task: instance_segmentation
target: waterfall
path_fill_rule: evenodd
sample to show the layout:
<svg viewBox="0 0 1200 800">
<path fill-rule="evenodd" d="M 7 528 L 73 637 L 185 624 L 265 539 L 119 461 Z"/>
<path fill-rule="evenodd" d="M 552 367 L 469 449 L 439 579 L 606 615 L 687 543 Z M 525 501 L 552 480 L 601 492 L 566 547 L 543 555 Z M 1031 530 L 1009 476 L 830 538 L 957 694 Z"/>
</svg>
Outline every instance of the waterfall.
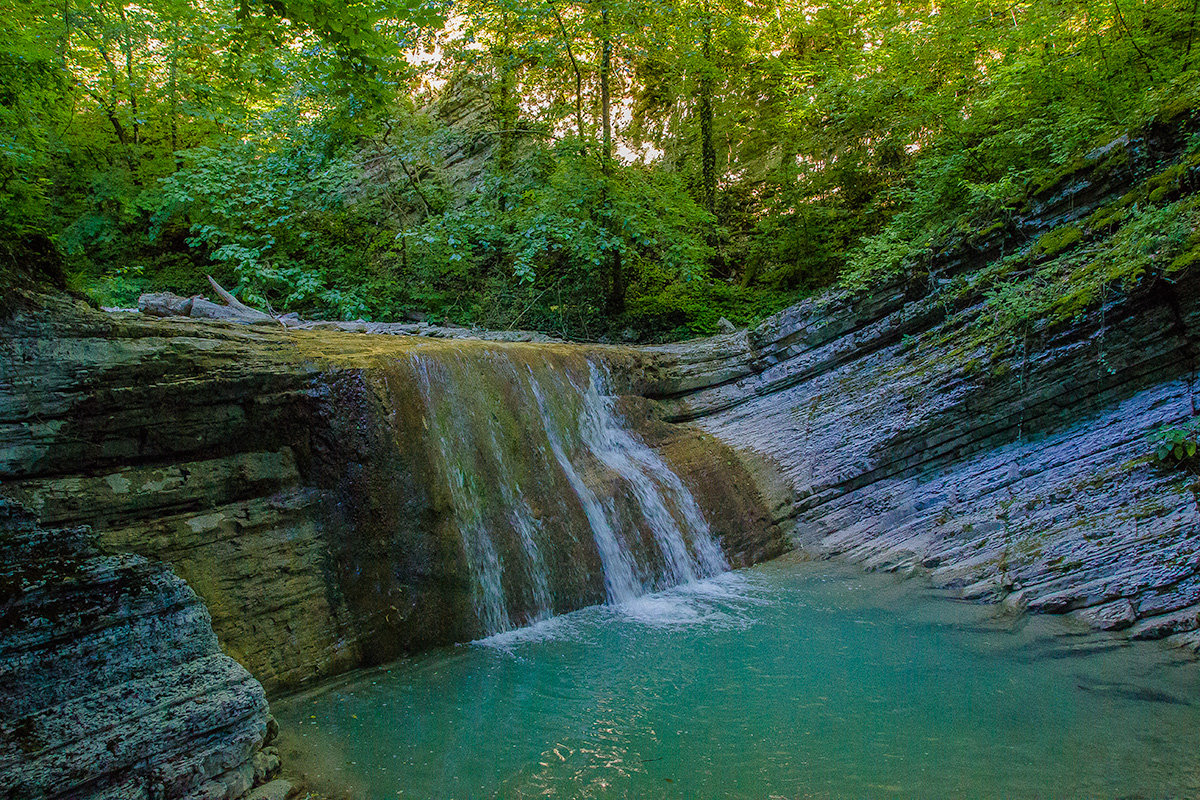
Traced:
<svg viewBox="0 0 1200 800">
<path fill-rule="evenodd" d="M 614 603 L 623 602 L 639 596 L 645 590 L 642 584 L 635 576 L 635 567 L 633 555 L 628 548 L 623 547 L 610 519 L 611 515 L 579 475 L 566 453 L 552 421 L 547 413 L 544 399 L 536 381 L 531 377 L 530 382 L 551 448 L 559 465 L 579 500 L 589 523 L 603 567 L 605 589 L 608 601 Z"/>
<path fill-rule="evenodd" d="M 595 364 L 589 363 L 591 382 L 585 390 L 585 413 L 581 419 L 582 437 L 589 450 L 629 484 L 668 566 L 667 585 L 673 585 L 713 575 L 728 569 L 728 565 L 719 547 L 713 539 L 697 503 L 680 479 L 657 454 L 623 427 L 613 408 L 613 398 L 603 391 L 609 383 Z M 691 536 L 695 552 L 689 553 L 684 534 L 685 529 Z"/>
<path fill-rule="evenodd" d="M 488 636 L 594 602 L 622 603 L 648 592 L 724 572 L 729 566 L 694 497 L 670 465 L 627 426 L 617 407 L 606 366 L 576 353 L 547 347 L 460 344 L 454 348 L 429 348 L 412 352 L 408 366 L 422 404 L 420 409 L 398 409 L 399 413 L 419 412 L 438 483 L 443 487 L 446 518 L 459 540 L 479 630 Z"/>
</svg>

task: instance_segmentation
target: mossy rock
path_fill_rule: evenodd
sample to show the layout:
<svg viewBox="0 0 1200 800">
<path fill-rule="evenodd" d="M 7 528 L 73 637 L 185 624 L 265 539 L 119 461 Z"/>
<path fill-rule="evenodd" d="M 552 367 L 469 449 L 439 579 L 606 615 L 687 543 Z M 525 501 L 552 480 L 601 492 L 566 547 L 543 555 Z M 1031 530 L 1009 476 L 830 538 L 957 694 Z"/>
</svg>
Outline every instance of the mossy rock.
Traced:
<svg viewBox="0 0 1200 800">
<path fill-rule="evenodd" d="M 1002 231 L 1005 226 L 1005 220 L 995 220 L 992 224 L 985 227 L 976 232 L 975 237 L 978 240 L 984 240 L 996 233 Z"/>
<path fill-rule="evenodd" d="M 1128 203 L 1121 201 L 1103 206 L 1095 211 L 1088 219 L 1085 224 L 1090 231 L 1099 231 L 1107 229 L 1124 221 L 1128 214 L 1129 206 L 1132 202 L 1132 197 Z"/>
<path fill-rule="evenodd" d="M 1182 272 L 1200 265 L 1200 241 L 1193 241 L 1192 246 L 1174 259 L 1167 268 L 1167 272 L 1172 273 Z M 1197 238 L 1193 236 L 1193 240 Z"/>
<path fill-rule="evenodd" d="M 1111 171 L 1129 164 L 1132 159 L 1131 150 L 1128 139 L 1117 138 L 1112 140 L 1106 145 L 1096 149 L 1085 155 L 1078 156 L 1039 180 L 1035 183 L 1029 193 L 1030 198 L 1046 193 L 1072 176 L 1090 170 Z"/>
<path fill-rule="evenodd" d="M 1055 229 L 1045 234 L 1039 239 L 1034 248 L 1035 254 L 1045 255 L 1053 257 L 1063 252 L 1078 243 L 1083 237 L 1083 232 L 1077 225 L 1067 225 Z"/>
</svg>

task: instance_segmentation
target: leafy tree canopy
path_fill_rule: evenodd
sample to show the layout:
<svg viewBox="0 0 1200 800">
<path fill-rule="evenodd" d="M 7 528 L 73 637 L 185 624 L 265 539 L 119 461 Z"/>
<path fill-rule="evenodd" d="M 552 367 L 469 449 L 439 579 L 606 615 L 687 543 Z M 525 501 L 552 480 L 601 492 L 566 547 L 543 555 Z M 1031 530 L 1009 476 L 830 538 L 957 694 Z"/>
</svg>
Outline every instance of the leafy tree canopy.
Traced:
<svg viewBox="0 0 1200 800">
<path fill-rule="evenodd" d="M 712 332 L 721 316 L 743 325 L 835 281 L 857 288 L 926 269 L 930 254 L 952 237 L 987 229 L 1119 134 L 1167 124 L 1194 131 L 1200 83 L 1200 8 L 1194 0 L 874 0 L 790 2 L 783 0 L 353 0 L 143 0 L 0 0 L 0 259 L 11 264 L 56 253 L 77 285 L 107 304 L 128 305 L 144 290 L 201 291 L 210 272 L 250 301 L 309 314 L 384 319 L 416 314 L 472 325 L 536 327 L 564 336 L 662 338 Z M 1148 253 L 1146 242 L 1174 230 L 1171 247 L 1119 262 L 1154 271 L 1159 261 L 1186 264 L 1195 205 L 1176 192 L 1144 197 L 1121 214 L 1123 229 L 1081 227 L 1077 240 L 1123 253 Z M 1083 263 L 1068 249 L 1040 279 L 1054 297 L 1091 298 L 1129 276 Z M 1012 277 L 990 290 L 995 309 L 1036 296 Z"/>
</svg>

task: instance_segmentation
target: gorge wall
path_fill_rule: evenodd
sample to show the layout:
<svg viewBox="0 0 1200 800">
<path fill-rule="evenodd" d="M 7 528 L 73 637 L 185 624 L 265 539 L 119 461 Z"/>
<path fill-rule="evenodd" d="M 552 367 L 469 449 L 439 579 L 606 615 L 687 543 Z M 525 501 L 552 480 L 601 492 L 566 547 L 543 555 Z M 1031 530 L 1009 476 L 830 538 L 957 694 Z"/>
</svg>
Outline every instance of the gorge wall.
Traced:
<svg viewBox="0 0 1200 800">
<path fill-rule="evenodd" d="M 979 366 L 986 353 L 948 353 L 932 331 L 920 333 L 899 293 L 892 308 L 797 308 L 748 336 L 729 337 L 725 362 L 701 362 L 676 347 L 668 384 L 700 383 L 706 369 L 714 383 L 667 399 L 672 417 L 692 419 L 706 430 L 759 456 L 761 479 L 778 485 L 776 519 L 789 526 L 797 546 L 818 555 L 836 555 L 875 568 L 928 572 L 933 582 L 970 598 L 1005 602 L 1035 611 L 1071 612 L 1104 629 L 1128 629 L 1137 638 L 1173 636 L 1180 645 L 1200 646 L 1200 511 L 1195 474 L 1157 462 L 1151 436 L 1159 425 L 1182 423 L 1195 415 L 1194 338 L 1200 319 L 1200 285 L 1192 280 L 1108 309 L 1105 331 L 1087 325 L 1050 335 L 1029 353 L 1027 363 Z"/>
<path fill-rule="evenodd" d="M 545 470 L 550 422 L 595 494 L 624 525 L 652 539 L 653 530 L 623 481 L 569 434 L 580 418 L 590 363 L 613 362 L 617 394 L 634 393 L 637 354 L 614 349 L 460 342 L 157 319 L 97 313 L 59 298 L 39 310 L 17 316 L 6 325 L 0 456 L 1 492 L 49 526 L 90 526 L 101 549 L 162 558 L 206 601 L 223 648 L 273 692 L 436 644 L 465 640 L 486 632 L 472 603 L 478 599 L 460 529 L 473 513 L 493 531 L 518 527 L 501 518 L 518 489 L 539 525 L 553 529 L 562 570 L 551 570 L 553 613 L 604 600 L 605 589 L 585 511 L 561 474 Z M 766 517 L 749 473 L 729 473 L 727 448 L 699 430 L 662 423 L 629 396 L 624 416 L 694 491 L 712 533 L 735 567 L 784 550 L 786 543 Z M 518 562 L 523 546 L 518 537 L 496 542 L 502 561 Z M 516 623 L 530 617 L 518 597 L 528 585 L 506 586 Z M 664 566 L 647 550 L 641 581 L 651 588 Z M 455 481 L 474 475 L 468 498 L 455 498 Z M 505 483 L 497 469 L 524 474 Z M 528 387 L 541 382 L 539 401 Z"/>
<path fill-rule="evenodd" d="M 1076 615 L 1094 626 L 1200 649 L 1200 482 L 1192 469 L 1155 458 L 1153 436 L 1158 427 L 1183 424 L 1197 415 L 1196 375 L 1200 329 L 1200 280 L 1193 269 L 1108 293 L 1102 306 L 1058 324 L 1039 323 L 1016 342 L 972 335 L 986 309 L 984 291 L 969 289 L 986 265 L 1018 249 L 1031 254 L 1040 236 L 1110 207 L 1153 174 L 1174 175 L 1171 191 L 1184 195 L 1200 187 L 1200 165 L 1161 143 L 1121 139 L 1038 193 L 1008 222 L 935 252 L 928 275 L 880 287 L 868 295 L 829 292 L 781 312 L 753 330 L 712 340 L 656 347 L 658 384 L 647 391 L 659 399 L 666 419 L 688 420 L 737 448 L 771 493 L 776 519 L 790 528 L 795 545 L 816 555 L 837 556 L 874 568 L 927 573 L 932 582 L 966 598 L 1001 601 L 1020 609 Z M 944 289 L 957 279 L 969 288 L 955 297 Z"/>
<path fill-rule="evenodd" d="M 164 565 L 133 554 L 101 554 L 87 530 L 46 530 L 5 501 L 0 501 L 0 532 L 4 548 L 0 563 L 0 701 L 6 711 L 0 729 L 0 796 L 14 800 L 86 796 L 116 800 L 147 797 L 185 797 L 210 800 L 238 797 L 273 774 L 280 762 L 276 753 L 267 747 L 266 701 L 260 684 L 232 658 L 221 653 L 201 599 Z"/>
<path fill-rule="evenodd" d="M 29 525 L 47 548 L 66 548 L 77 592 L 52 579 L 6 579 L 0 602 L 0 667 L 8 693 L 23 696 L 0 741 L 0 771 L 38 781 L 23 797 L 126 796 L 169 797 L 235 797 L 269 774 L 272 754 L 262 749 L 268 721 L 264 693 L 278 692 L 434 645 L 462 641 L 593 603 L 625 597 L 779 554 L 788 547 L 752 480 L 726 445 L 699 429 L 664 422 L 639 398 L 641 354 L 617 348 L 461 341 L 105 314 L 62 295 L 22 293 L 9 307 L 0 342 L 0 496 L 30 522 L 3 531 L 4 568 L 18 576 L 67 569 L 26 542 Z M 73 763 L 106 740 L 113 753 L 90 774 Z M 141 719 L 141 740 L 125 756 L 123 727 Z M 112 721 L 97 709 L 112 704 Z M 154 735 L 164 725 L 178 736 Z"/>
</svg>

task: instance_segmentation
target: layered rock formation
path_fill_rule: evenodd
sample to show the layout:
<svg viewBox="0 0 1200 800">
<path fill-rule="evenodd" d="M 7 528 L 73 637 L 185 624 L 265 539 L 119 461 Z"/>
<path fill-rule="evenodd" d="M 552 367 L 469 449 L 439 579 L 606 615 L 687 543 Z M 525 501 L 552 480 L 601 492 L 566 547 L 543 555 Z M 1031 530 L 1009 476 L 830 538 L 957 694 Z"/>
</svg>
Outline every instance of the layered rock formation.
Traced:
<svg viewBox="0 0 1200 800">
<path fill-rule="evenodd" d="M 1127 628 L 1145 638 L 1177 634 L 1183 644 L 1200 644 L 1200 519 L 1195 475 L 1155 460 L 1150 436 L 1159 425 L 1182 423 L 1196 413 L 1192 332 L 1200 322 L 1200 286 L 1193 281 L 1160 295 L 1109 308 L 1106 331 L 1078 327 L 1040 343 L 1024 363 L 980 366 L 981 353 L 948 354 L 930 331 L 919 341 L 904 341 L 903 307 L 856 327 L 846 322 L 858 315 L 846 308 L 841 323 L 824 308 L 807 319 L 800 308 L 742 340 L 739 354 L 714 368 L 714 379 L 742 372 L 743 377 L 669 399 L 671 414 L 692 419 L 718 437 L 763 457 L 758 468 L 763 480 L 780 485 L 778 519 L 791 522 L 797 545 L 814 553 L 841 556 L 875 568 L 927 570 L 936 584 L 960 590 L 965 597 L 1006 601 L 1035 611 L 1074 612 L 1105 629 Z M 684 358 L 679 365 L 679 383 L 699 381 L 695 360 Z"/>
<path fill-rule="evenodd" d="M 90 525 L 105 552 L 130 552 L 164 560 L 206 601 L 221 646 L 273 692 L 422 648 L 480 635 L 479 622 L 470 607 L 470 571 L 444 481 L 435 464 L 424 399 L 413 392 L 419 364 L 454 357 L 461 347 L 430 339 L 244 325 L 100 313 L 59 297 L 41 298 L 5 323 L 0 362 L 5 364 L 0 396 L 0 493 L 30 509 L 44 525 Z M 783 550 L 785 543 L 763 509 L 749 473 L 729 472 L 735 461 L 722 444 L 697 430 L 664 424 L 631 401 L 627 415 L 697 492 L 711 527 L 737 566 Z M 470 386 L 468 364 L 460 387 L 444 387 L 460 414 L 536 416 L 538 408 L 474 409 L 487 389 L 494 404 L 509 403 L 505 386 Z M 474 343 L 480 364 L 507 360 L 525 370 L 553 370 L 541 345 L 490 345 Z M 548 496 L 543 504 L 560 534 L 574 541 L 591 541 L 583 509 L 552 510 Z M 555 612 L 603 599 L 603 576 L 594 573 L 555 600 Z M 623 363 L 622 374 L 636 374 L 636 352 L 594 350 L 589 357 Z M 565 347 L 556 359 L 579 370 L 585 350 Z M 501 380 L 501 372 L 482 370 L 483 379 Z M 611 482 L 605 492 L 623 494 L 621 487 Z"/>
<path fill-rule="evenodd" d="M 281 691 L 423 648 L 479 636 L 493 623 L 516 624 L 611 597 L 596 520 L 621 529 L 629 583 L 646 589 L 698 571 L 699 527 L 682 525 L 668 548 L 663 535 L 691 511 L 682 495 L 689 493 L 732 567 L 754 563 L 794 546 L 880 568 L 919 572 L 962 596 L 1080 617 L 1100 627 L 1200 648 L 1200 507 L 1195 474 L 1152 458 L 1151 431 L 1195 417 L 1200 280 L 1195 273 L 1108 295 L 1102 307 L 1065 324 L 1037 327 L 1005 346 L 967 334 L 983 303 L 979 291 L 948 297 L 943 286 L 1045 231 L 1093 212 L 1134 174 L 1104 172 L 1051 185 L 1007 226 L 937 253 L 938 279 L 884 286 L 865 296 L 829 293 L 784 311 L 753 330 L 677 345 L 637 349 L 439 340 L 479 334 L 417 325 L 315 324 L 293 327 L 104 313 L 22 281 L 0 300 L 0 497 L 32 515 L 4 510 L 0 648 L 0 699 L 11 712 L 0 730 L 0 782 L 12 797 L 236 797 L 271 772 L 263 692 Z M 618 398 L 597 397 L 597 371 Z M 481 568 L 500 577 L 481 587 Z"/>
<path fill-rule="evenodd" d="M 1200 647 L 1200 484 L 1192 470 L 1156 461 L 1153 431 L 1197 415 L 1196 374 L 1200 329 L 1200 280 L 1194 272 L 1111 293 L 1101 307 L 1066 324 L 1042 325 L 1015 343 L 971 336 L 984 297 L 968 292 L 951 301 L 941 290 L 956 276 L 967 278 L 1005 249 L 1030 248 L 1041 232 L 1089 215 L 1136 179 L 1139 160 L 1131 155 L 1116 172 L 1098 168 L 1064 177 L 1035 198 L 1010 225 L 936 254 L 937 279 L 881 287 L 869 295 L 827 294 L 786 310 L 749 332 L 656 349 L 659 381 L 647 391 L 660 398 L 667 419 L 690 420 L 742 451 L 765 485 L 773 485 L 777 519 L 791 525 L 796 545 L 815 554 L 841 556 L 870 567 L 927 572 L 935 583 L 971 598 L 1001 601 L 1034 611 L 1070 612 L 1100 627 Z M 1127 139 L 1113 145 L 1140 149 L 1144 162 L 1163 155 Z"/>
<path fill-rule="evenodd" d="M 5 616 L 0 628 L 0 664 L 10 717 L 0 769 L 21 797 L 237 797 L 269 772 L 272 756 L 260 753 L 266 716 L 263 693 L 295 687 L 425 647 L 472 638 L 483 632 L 473 526 L 489 529 L 510 623 L 603 601 L 606 587 L 589 514 L 609 515 L 644 572 L 630 579 L 652 587 L 671 564 L 656 562 L 654 538 L 673 513 L 659 498 L 635 496 L 604 460 L 578 442 L 582 391 L 591 365 L 613 364 L 620 392 L 635 391 L 641 357 L 634 352 L 561 346 L 440 342 L 434 339 L 100 313 L 64 296 L 25 292 L 9 305 L 0 338 L 0 497 L 29 510 L 32 521 L 5 537 Z M 779 553 L 788 545 L 762 504 L 752 478 L 722 443 L 698 430 L 665 423 L 634 396 L 625 398 L 622 413 L 658 454 L 639 467 L 651 479 L 662 457 L 699 497 L 707 527 L 736 567 Z M 529 580 L 518 566 L 534 538 L 541 542 L 544 597 L 534 609 L 527 602 Z M 554 447 L 570 449 L 588 493 L 579 496 L 555 472 Z M 517 504 L 526 510 L 525 527 L 505 525 Z M 658 519 L 643 518 L 649 504 L 660 503 Z"/>
<path fill-rule="evenodd" d="M 267 778 L 279 761 L 270 749 L 262 750 L 267 727 L 267 705 L 261 686 L 234 660 L 221 653 L 205 607 L 195 593 L 164 564 L 131 554 L 102 555 L 86 530 L 46 530 L 4 501 L 0 501 L 0 704 L 5 710 L 0 730 L 0 796 L 14 800 L 85 797 L 130 800 L 136 798 L 218 800 L 238 797 Z"/>
</svg>

